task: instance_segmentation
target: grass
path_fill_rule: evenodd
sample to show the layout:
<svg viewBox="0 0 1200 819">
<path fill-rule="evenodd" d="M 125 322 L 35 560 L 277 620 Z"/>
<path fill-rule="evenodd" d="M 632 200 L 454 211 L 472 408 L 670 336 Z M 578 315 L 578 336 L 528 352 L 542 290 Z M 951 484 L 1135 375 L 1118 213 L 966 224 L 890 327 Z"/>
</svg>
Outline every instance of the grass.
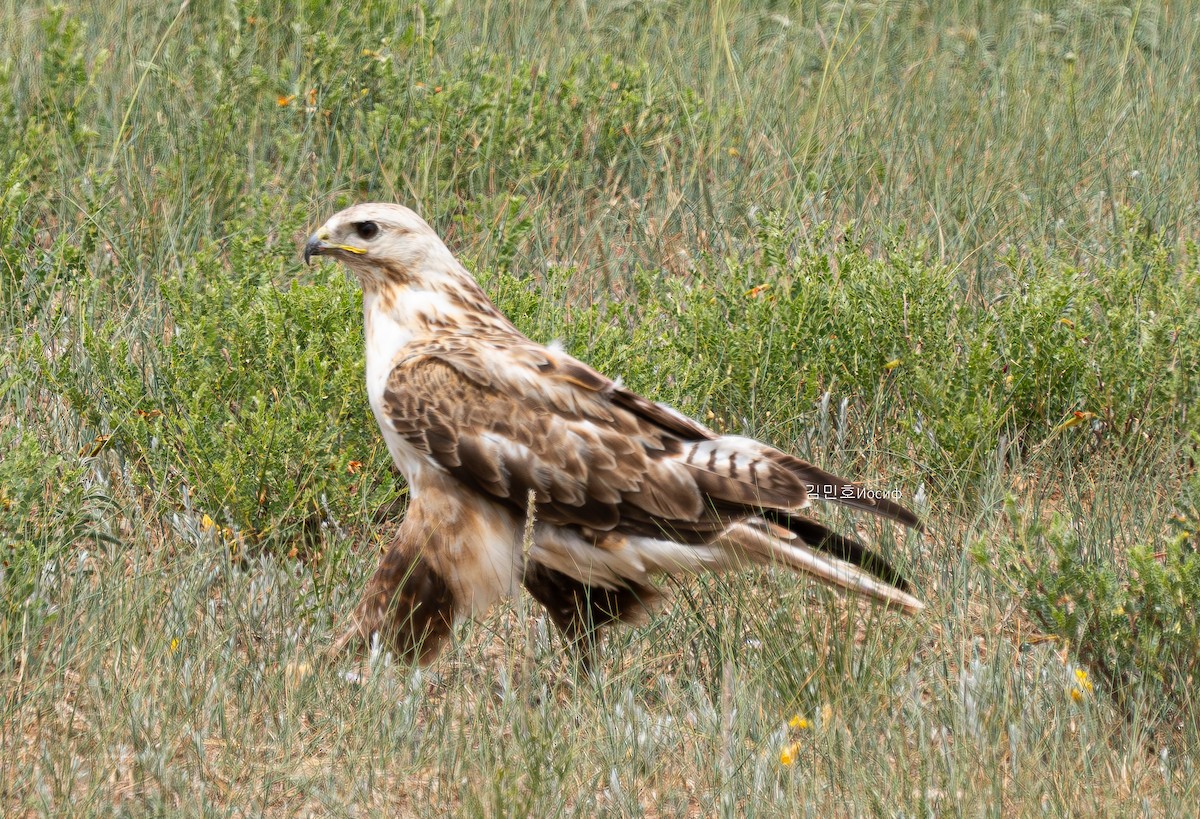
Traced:
<svg viewBox="0 0 1200 819">
<path fill-rule="evenodd" d="M 6 814 L 325 814 L 646 815 L 1189 814 L 1196 803 L 1195 615 L 1200 331 L 1195 69 L 1200 19 L 1176 4 L 1087 0 L 1048 3 L 730 2 L 294 3 L 193 1 L 189 4 L 4 5 L 0 10 L 0 644 L 0 802 Z M 386 655 L 324 669 L 316 664 L 403 510 L 403 497 L 365 403 L 358 294 L 339 270 L 301 268 L 298 243 L 335 208 L 363 199 L 404 201 L 428 217 L 521 328 L 720 428 L 761 437 L 903 497 L 929 520 L 925 538 L 824 512 L 892 554 L 913 577 L 930 609 L 912 621 L 842 600 L 781 572 L 748 573 L 668 585 L 671 603 L 646 626 L 612 634 L 602 674 L 582 677 L 528 599 L 457 631 L 454 647 L 428 670 L 395 667 Z"/>
</svg>

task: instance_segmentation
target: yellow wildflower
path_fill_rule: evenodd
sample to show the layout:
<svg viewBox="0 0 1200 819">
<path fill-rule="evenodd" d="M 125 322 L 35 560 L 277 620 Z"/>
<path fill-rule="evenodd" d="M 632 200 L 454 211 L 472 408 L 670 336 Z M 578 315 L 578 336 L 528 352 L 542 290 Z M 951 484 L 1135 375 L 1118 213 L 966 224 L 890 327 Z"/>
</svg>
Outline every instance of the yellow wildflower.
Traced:
<svg viewBox="0 0 1200 819">
<path fill-rule="evenodd" d="M 795 729 L 801 730 L 805 730 L 811 727 L 811 723 L 806 719 L 798 715 L 792 718 L 789 722 L 789 726 Z"/>
<path fill-rule="evenodd" d="M 1054 428 L 1052 432 L 1057 433 L 1081 424 L 1094 418 L 1096 413 L 1085 411 L 1073 411 L 1071 415 L 1065 420 Z"/>
<path fill-rule="evenodd" d="M 178 638 L 172 638 L 169 648 L 171 653 L 175 653 L 179 648 L 180 642 Z"/>
<path fill-rule="evenodd" d="M 799 752 L 799 743 L 792 743 L 786 747 L 780 752 L 779 759 L 781 765 L 786 766 L 792 765 L 795 761 Z"/>
</svg>

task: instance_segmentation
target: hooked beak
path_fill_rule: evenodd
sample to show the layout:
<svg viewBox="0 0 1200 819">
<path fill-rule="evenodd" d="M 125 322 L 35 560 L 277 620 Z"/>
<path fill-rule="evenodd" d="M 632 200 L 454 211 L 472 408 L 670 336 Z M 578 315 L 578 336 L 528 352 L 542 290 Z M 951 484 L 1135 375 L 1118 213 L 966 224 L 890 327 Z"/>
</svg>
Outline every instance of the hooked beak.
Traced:
<svg viewBox="0 0 1200 819">
<path fill-rule="evenodd" d="M 310 264 L 311 256 L 326 255 L 333 251 L 342 251 L 355 255 L 363 255 L 367 253 L 366 249 L 355 247 L 350 245 L 330 243 L 321 238 L 319 234 L 315 234 L 310 237 L 305 246 L 303 256 L 305 264 Z"/>
<path fill-rule="evenodd" d="M 311 264 L 311 257 L 317 255 L 322 255 L 329 246 L 324 241 L 314 234 L 308 240 L 305 246 L 303 254 L 303 258 L 306 265 Z"/>
</svg>

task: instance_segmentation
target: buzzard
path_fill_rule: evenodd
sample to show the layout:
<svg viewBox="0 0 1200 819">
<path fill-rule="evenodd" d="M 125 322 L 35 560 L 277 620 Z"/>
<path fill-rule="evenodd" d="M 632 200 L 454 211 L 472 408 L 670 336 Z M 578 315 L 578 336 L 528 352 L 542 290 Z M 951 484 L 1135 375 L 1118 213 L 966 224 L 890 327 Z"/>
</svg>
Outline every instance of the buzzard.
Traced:
<svg viewBox="0 0 1200 819">
<path fill-rule="evenodd" d="M 355 274 L 363 290 L 367 390 L 371 407 L 395 464 L 410 485 L 407 514 L 334 651 L 377 634 L 394 652 L 430 662 L 459 619 L 482 615 L 499 599 L 525 587 L 587 662 L 599 629 L 614 622 L 639 621 L 660 597 L 652 577 L 760 565 L 782 565 L 908 613 L 923 609 L 904 578 L 884 559 L 800 512 L 817 496 L 921 528 L 913 512 L 790 454 L 746 437 L 719 434 L 670 408 L 647 400 L 562 351 L 530 341 L 501 313 L 427 223 L 406 206 L 373 203 L 353 206 L 334 215 L 307 240 L 304 262 L 319 254 L 339 260 Z"/>
</svg>

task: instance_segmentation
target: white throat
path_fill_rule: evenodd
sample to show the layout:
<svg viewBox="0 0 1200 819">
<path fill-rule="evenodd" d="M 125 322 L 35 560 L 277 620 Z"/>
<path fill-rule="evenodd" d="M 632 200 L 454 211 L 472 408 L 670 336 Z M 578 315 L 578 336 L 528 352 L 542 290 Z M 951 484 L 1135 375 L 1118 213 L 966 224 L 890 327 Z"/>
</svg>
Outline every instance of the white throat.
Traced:
<svg viewBox="0 0 1200 819">
<path fill-rule="evenodd" d="M 366 369 L 366 384 L 370 403 L 378 419 L 383 395 L 387 380 L 395 361 L 414 337 L 411 324 L 398 322 L 394 312 L 381 309 L 379 291 L 364 291 L 363 299 Z"/>
<path fill-rule="evenodd" d="M 391 372 L 416 339 L 429 334 L 428 316 L 444 310 L 445 295 L 427 292 L 406 292 L 399 298 L 393 293 L 384 298 L 377 289 L 364 290 L 363 299 L 367 394 L 371 407 L 394 462 L 408 483 L 411 497 L 416 497 L 419 489 L 421 471 L 433 465 L 393 430 L 384 406 L 384 396 Z"/>
</svg>

